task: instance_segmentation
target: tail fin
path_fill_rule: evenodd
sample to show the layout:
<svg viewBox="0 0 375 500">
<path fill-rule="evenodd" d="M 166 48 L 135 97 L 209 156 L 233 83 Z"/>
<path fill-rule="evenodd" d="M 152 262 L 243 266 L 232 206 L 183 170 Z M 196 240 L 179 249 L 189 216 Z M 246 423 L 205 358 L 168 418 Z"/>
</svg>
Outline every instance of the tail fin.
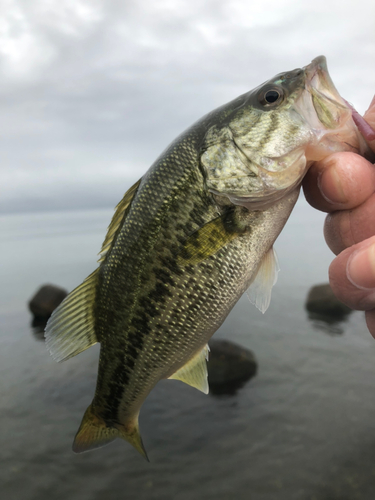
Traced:
<svg viewBox="0 0 375 500">
<path fill-rule="evenodd" d="M 107 445 L 118 437 L 128 441 L 148 462 L 149 460 L 146 452 L 139 432 L 138 414 L 133 422 L 124 425 L 118 424 L 114 427 L 108 426 L 102 417 L 96 416 L 90 404 L 85 413 L 73 443 L 73 452 L 80 453 L 98 448 Z"/>
</svg>

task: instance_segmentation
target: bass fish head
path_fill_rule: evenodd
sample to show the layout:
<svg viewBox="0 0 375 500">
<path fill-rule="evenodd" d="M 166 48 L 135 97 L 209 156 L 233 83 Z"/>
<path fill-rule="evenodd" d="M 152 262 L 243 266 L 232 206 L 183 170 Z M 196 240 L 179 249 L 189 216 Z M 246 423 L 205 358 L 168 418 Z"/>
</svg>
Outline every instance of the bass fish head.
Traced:
<svg viewBox="0 0 375 500">
<path fill-rule="evenodd" d="M 265 208 L 298 186 L 311 163 L 338 151 L 353 151 L 361 154 L 365 153 L 365 144 L 353 122 L 351 110 L 338 93 L 328 73 L 325 56 L 320 56 L 303 68 L 279 74 L 255 89 L 220 108 L 209 116 L 209 127 L 202 145 L 201 163 L 205 171 L 208 189 L 214 194 L 228 197 L 232 203 L 254 209 Z"/>
</svg>

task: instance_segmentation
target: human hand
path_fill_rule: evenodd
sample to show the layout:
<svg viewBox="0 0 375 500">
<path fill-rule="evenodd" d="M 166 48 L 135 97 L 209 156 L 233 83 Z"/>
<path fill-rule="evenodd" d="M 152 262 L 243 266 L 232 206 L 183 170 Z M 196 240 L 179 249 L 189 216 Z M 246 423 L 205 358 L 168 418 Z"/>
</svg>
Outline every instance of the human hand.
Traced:
<svg viewBox="0 0 375 500">
<path fill-rule="evenodd" d="M 356 154 L 346 152 L 333 154 L 311 166 L 303 182 L 303 187 L 307 201 L 315 208 L 328 213 L 325 223 L 324 233 L 327 244 L 337 256 L 333 261 L 329 269 L 329 277 L 331 286 L 336 296 L 351 308 L 366 311 L 366 321 L 370 332 L 375 338 L 375 166 L 364 158 Z M 375 128 L 375 96 L 364 116 L 366 122 Z M 370 146 L 375 153 L 375 134 L 370 133 L 367 138 Z"/>
</svg>

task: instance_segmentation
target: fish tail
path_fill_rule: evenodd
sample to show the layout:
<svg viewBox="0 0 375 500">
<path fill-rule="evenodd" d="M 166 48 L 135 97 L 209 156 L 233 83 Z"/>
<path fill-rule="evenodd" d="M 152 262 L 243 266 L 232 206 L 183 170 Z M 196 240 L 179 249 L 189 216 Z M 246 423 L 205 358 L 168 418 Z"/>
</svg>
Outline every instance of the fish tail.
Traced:
<svg viewBox="0 0 375 500">
<path fill-rule="evenodd" d="M 84 415 L 80 426 L 73 442 L 73 452 L 80 453 L 95 449 L 104 446 L 108 444 L 117 438 L 121 438 L 127 441 L 148 461 L 149 460 L 140 435 L 138 421 L 138 416 L 131 422 L 126 425 L 119 424 L 109 426 L 101 416 L 96 415 L 91 404 L 87 409 Z"/>
<path fill-rule="evenodd" d="M 131 424 L 126 426 L 124 425 L 118 425 L 117 428 L 119 433 L 119 437 L 129 442 L 149 463 L 149 459 L 147 453 L 144 447 L 142 439 L 139 431 L 138 414 Z"/>
</svg>

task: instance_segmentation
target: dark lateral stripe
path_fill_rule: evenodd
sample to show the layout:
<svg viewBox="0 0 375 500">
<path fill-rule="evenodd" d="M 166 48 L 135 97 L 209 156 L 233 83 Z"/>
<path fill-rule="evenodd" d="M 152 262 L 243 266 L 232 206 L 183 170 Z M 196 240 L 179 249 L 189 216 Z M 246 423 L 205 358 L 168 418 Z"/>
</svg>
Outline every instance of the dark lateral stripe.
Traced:
<svg viewBox="0 0 375 500">
<path fill-rule="evenodd" d="M 197 201 L 190 210 L 183 213 L 180 230 L 176 232 L 176 224 L 171 224 L 174 232 L 172 242 L 166 226 L 173 219 L 173 215 L 180 212 L 180 206 L 184 205 L 186 197 L 192 190 L 197 181 L 197 173 L 193 170 L 185 177 L 180 179 L 177 193 L 171 193 L 149 229 L 149 233 L 159 234 L 156 243 L 157 247 L 167 247 L 172 252 L 160 257 L 152 248 L 142 248 L 143 252 L 151 253 L 152 263 L 146 267 L 151 270 L 145 277 L 145 267 L 140 267 L 136 274 L 132 277 L 132 282 L 139 288 L 129 300 L 127 311 L 127 320 L 124 320 L 124 331 L 117 332 L 116 351 L 103 349 L 101 357 L 102 365 L 99 369 L 96 399 L 101 415 L 107 421 L 117 422 L 119 409 L 124 404 L 132 405 L 137 398 L 142 381 L 138 381 L 134 387 L 129 386 L 133 373 L 148 337 L 152 335 L 162 343 L 167 340 L 169 332 L 165 324 L 160 328 L 150 326 L 156 323 L 155 319 L 164 311 L 166 303 L 173 294 L 173 290 L 176 286 L 176 282 L 183 272 L 177 262 L 177 255 L 181 243 L 177 238 L 185 234 L 181 241 L 186 240 L 186 235 L 197 223 L 205 212 L 204 208 L 212 201 L 197 192 L 192 191 Z M 107 320 L 114 324 L 113 315 L 116 315 L 116 307 L 111 303 L 111 317 Z M 100 327 L 105 330 L 107 321 L 104 317 Z M 124 306 L 126 298 L 122 298 L 120 306 Z M 139 376 L 147 378 L 147 372 Z M 169 245 L 173 244 L 174 252 Z M 149 238 L 150 245 L 153 240 Z"/>
</svg>

